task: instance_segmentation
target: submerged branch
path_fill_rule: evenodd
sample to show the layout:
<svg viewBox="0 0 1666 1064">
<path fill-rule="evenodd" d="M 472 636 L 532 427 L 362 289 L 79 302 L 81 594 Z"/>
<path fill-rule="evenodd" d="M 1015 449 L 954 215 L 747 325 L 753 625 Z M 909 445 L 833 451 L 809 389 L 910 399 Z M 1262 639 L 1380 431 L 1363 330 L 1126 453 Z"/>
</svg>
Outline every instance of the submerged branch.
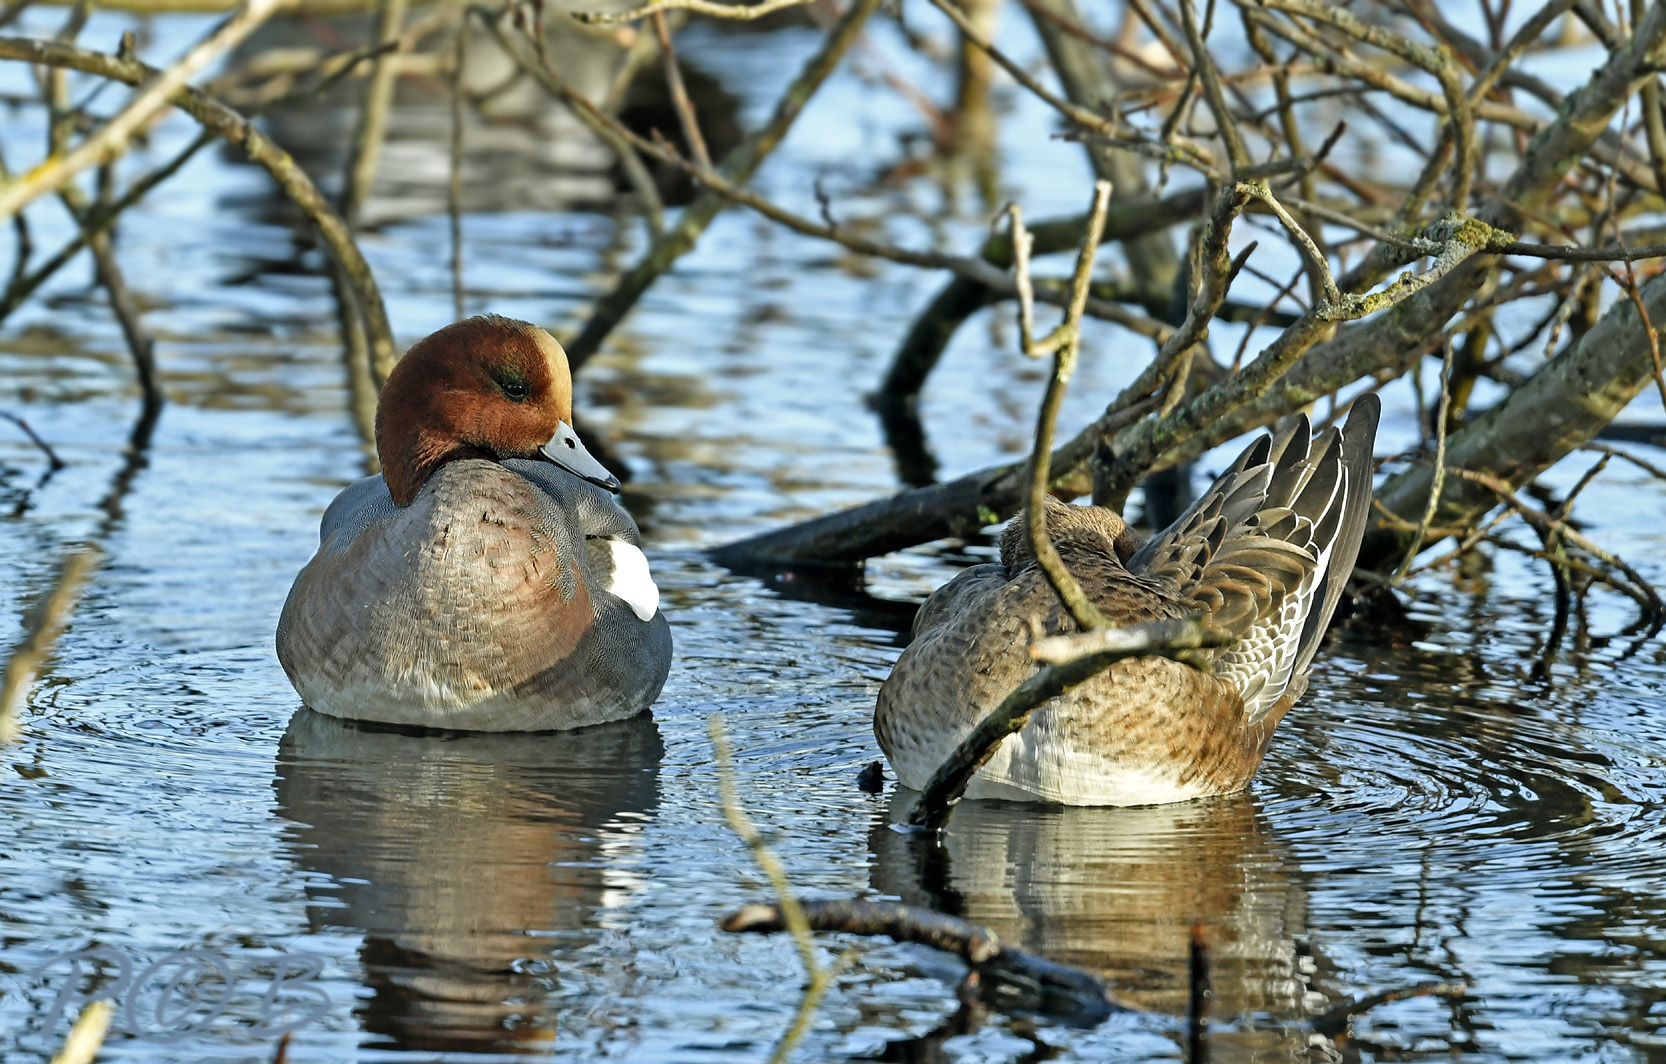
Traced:
<svg viewBox="0 0 1666 1064">
<path fill-rule="evenodd" d="M 858 900 L 827 900 L 802 903 L 809 928 L 819 932 L 888 937 L 894 941 L 920 944 L 960 956 L 996 996 L 1011 1001 L 1011 1007 L 1045 1013 L 1078 1025 L 1093 1026 L 1124 1008 L 1102 978 L 1090 972 L 1050 961 L 1003 943 L 992 930 L 960 918 L 901 903 Z M 720 928 L 729 933 L 776 933 L 786 928 L 783 912 L 775 906 L 753 903 L 736 910 L 721 921 Z"/>
</svg>

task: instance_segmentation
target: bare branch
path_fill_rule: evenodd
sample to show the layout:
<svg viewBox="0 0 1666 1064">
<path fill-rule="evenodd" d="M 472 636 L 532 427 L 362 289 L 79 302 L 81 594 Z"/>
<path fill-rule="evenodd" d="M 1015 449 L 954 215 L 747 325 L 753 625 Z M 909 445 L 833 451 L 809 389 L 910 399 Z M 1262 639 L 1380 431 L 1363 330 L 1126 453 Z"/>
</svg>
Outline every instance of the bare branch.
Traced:
<svg viewBox="0 0 1666 1064">
<path fill-rule="evenodd" d="M 636 21 L 646 17 L 662 15 L 665 11 L 682 10 L 728 20 L 749 21 L 808 3 L 813 0 L 766 0 L 754 5 L 713 3 L 708 0 L 654 0 L 654 2 L 621 12 L 572 12 L 572 18 L 587 24 L 616 24 Z"/>
<path fill-rule="evenodd" d="M 1107 627 L 1109 623 L 1083 591 L 1064 563 L 1047 532 L 1046 501 L 1049 482 L 1049 467 L 1055 423 L 1079 350 L 1079 327 L 1096 251 L 1100 241 L 1111 191 L 1108 181 L 1096 182 L 1088 226 L 1078 257 L 1070 300 L 1063 323 L 1041 346 L 1054 349 L 1054 366 L 1039 412 L 1028 470 L 1026 528 L 1031 549 L 1051 586 L 1080 628 L 1087 630 Z M 1015 231 L 1015 246 L 1022 231 Z"/>
<path fill-rule="evenodd" d="M 241 9 L 165 71 L 156 72 L 132 97 L 122 111 L 72 151 L 50 159 L 0 189 L 0 217 L 9 217 L 40 194 L 56 189 L 83 170 L 122 152 L 129 138 L 172 101 L 189 80 L 221 54 L 230 49 L 294 0 L 247 0 Z"/>
</svg>

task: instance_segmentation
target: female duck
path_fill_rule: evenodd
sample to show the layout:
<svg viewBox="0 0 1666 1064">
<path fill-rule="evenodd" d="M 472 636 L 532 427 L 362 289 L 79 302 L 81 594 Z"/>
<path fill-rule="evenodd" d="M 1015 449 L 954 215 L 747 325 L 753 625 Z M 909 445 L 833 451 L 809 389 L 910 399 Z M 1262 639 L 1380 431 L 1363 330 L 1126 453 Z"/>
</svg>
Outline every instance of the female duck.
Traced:
<svg viewBox="0 0 1666 1064">
<path fill-rule="evenodd" d="M 1356 401 L 1347 425 L 1312 438 L 1305 416 L 1275 438 L 1260 437 L 1175 524 L 1141 547 L 1115 511 L 1048 501 L 1047 533 L 1078 582 L 1113 625 L 1200 614 L 1235 641 L 1206 653 L 1211 672 L 1157 655 L 1127 659 L 1038 709 L 1023 730 L 1007 738 L 972 779 L 966 796 L 1088 805 L 1152 805 L 1241 790 L 1255 774 L 1276 725 L 1305 689 L 1309 668 L 1358 554 L 1371 493 L 1372 451 L 1380 404 L 1370 394 Z M 923 790 L 932 774 L 979 721 L 1039 668 L 1027 654 L 1035 629 L 1054 635 L 1076 629 L 1030 552 L 1023 520 L 1013 521 L 1001 539 L 1001 562 L 963 571 L 928 599 L 914 621 L 914 637 L 878 694 L 875 731 L 903 786 Z"/>
<path fill-rule="evenodd" d="M 572 382 L 565 354 L 551 336 L 533 325 L 488 315 L 452 324 L 413 346 L 395 368 L 380 395 L 375 438 L 384 473 L 350 484 L 324 512 L 319 552 L 296 578 L 276 631 L 278 659 L 307 706 L 331 716 L 402 725 L 493 731 L 570 729 L 634 716 L 655 700 L 668 674 L 672 643 L 633 520 L 613 499 L 619 483 L 585 449 L 571 426 Z"/>
</svg>

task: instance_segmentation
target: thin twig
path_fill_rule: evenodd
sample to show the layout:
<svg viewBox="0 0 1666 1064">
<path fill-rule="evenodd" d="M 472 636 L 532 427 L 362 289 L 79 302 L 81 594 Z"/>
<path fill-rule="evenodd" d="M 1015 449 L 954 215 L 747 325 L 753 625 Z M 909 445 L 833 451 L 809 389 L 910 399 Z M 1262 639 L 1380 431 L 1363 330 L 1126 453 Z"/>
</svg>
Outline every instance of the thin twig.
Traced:
<svg viewBox="0 0 1666 1064">
<path fill-rule="evenodd" d="M 122 213 L 159 184 L 172 176 L 203 148 L 219 137 L 213 130 L 205 129 L 184 149 L 166 163 L 135 180 L 123 195 L 112 202 L 93 204 L 81 220 L 79 232 L 47 261 L 25 274 L 16 271 L 0 298 L 0 321 L 5 320 L 39 288 L 85 248 L 89 240 L 108 229 Z M 21 224 L 26 216 L 21 212 L 13 218 Z M 19 267 L 25 264 L 20 252 Z"/>
<path fill-rule="evenodd" d="M 1482 485 L 1520 513 L 1529 523 L 1538 527 L 1553 528 L 1570 543 L 1598 560 L 1622 572 L 1630 582 L 1630 586 L 1592 569 L 1592 574 L 1638 602 L 1647 617 L 1654 621 L 1666 617 L 1666 606 L 1650 583 L 1619 557 L 1596 544 L 1565 521 L 1556 519 L 1544 511 L 1521 500 L 1507 482 L 1491 473 L 1462 469 L 1452 469 L 1453 474 Z M 1575 564 L 1574 559 L 1568 559 L 1567 564 Z"/>
<path fill-rule="evenodd" d="M 687 92 L 666 18 L 662 10 L 652 14 L 653 26 L 662 51 L 667 86 L 690 152 L 696 164 L 703 170 L 710 171 L 713 167 L 705 140 L 700 129 L 697 114 Z"/>
<path fill-rule="evenodd" d="M 26 615 L 24 636 L 7 661 L 0 682 L 0 743 L 10 742 L 18 736 L 16 716 L 42 662 L 51 651 L 75 607 L 85 579 L 102 559 L 97 549 L 90 547 L 66 552 L 58 577 L 53 586 Z"/>
<path fill-rule="evenodd" d="M 375 361 L 390 365 L 395 357 L 393 337 L 380 291 L 368 265 L 341 219 L 294 159 L 258 130 L 247 118 L 213 97 L 190 87 L 177 90 L 170 103 L 244 151 L 251 160 L 264 168 L 296 206 L 311 220 L 333 257 L 343 263 L 364 311 Z M 155 80 L 160 72 L 140 62 L 59 43 L 27 38 L 0 37 L 0 59 L 13 59 L 41 65 L 74 69 L 135 85 Z"/>
<path fill-rule="evenodd" d="M 1225 145 L 1234 177 L 1241 175 L 1250 164 L 1249 154 L 1235 120 L 1227 105 L 1217 72 L 1198 24 L 1193 0 L 1179 0 L 1183 28 L 1191 51 L 1191 70 L 1200 79 L 1206 99 L 1214 116 L 1218 134 Z"/>
<path fill-rule="evenodd" d="M 60 187 L 84 169 L 122 152 L 131 136 L 150 121 L 202 69 L 295 0 L 246 0 L 245 4 L 212 33 L 164 71 L 158 72 L 135 92 L 122 111 L 72 151 L 52 158 L 0 189 L 0 217 L 9 217 L 37 196 Z"/>
<path fill-rule="evenodd" d="M 680 155 L 666 141 L 653 142 L 635 133 L 580 94 L 561 83 L 552 72 L 530 64 L 524 67 L 538 79 L 550 78 L 546 88 L 568 100 L 577 113 L 590 115 L 595 122 L 642 153 L 680 167 L 718 197 L 747 207 L 795 232 L 835 242 L 859 253 L 910 266 L 948 270 L 1006 297 L 1018 296 L 1015 279 L 985 259 L 909 249 L 867 238 L 842 226 L 815 221 L 785 209 L 726 176 L 723 170 L 702 170 L 697 163 Z M 1172 328 L 1110 301 L 1089 297 L 1084 304 L 1084 314 L 1113 322 L 1162 343 L 1173 333 Z M 1034 286 L 1033 297 L 1049 304 L 1067 306 L 1074 290 L 1044 282 Z M 570 360 L 578 360 L 578 353 L 594 349 L 577 339 L 567 346 Z M 677 228 L 691 224 L 687 210 Z M 648 258 L 657 266 L 657 256 L 651 251 Z M 499 36 L 509 49 L 508 36 Z M 640 269 L 648 273 L 647 262 Z"/>
<path fill-rule="evenodd" d="M 654 2 L 621 12 L 573 12 L 572 17 L 585 24 L 614 24 L 634 21 L 672 10 L 687 10 L 695 13 L 728 20 L 749 21 L 786 9 L 803 5 L 814 0 L 767 0 L 753 5 L 712 3 L 708 0 L 654 0 Z"/>
<path fill-rule="evenodd" d="M 1632 464 L 1659 479 L 1666 480 L 1666 469 L 1655 465 L 1625 450 L 1595 443 L 1587 443 L 1582 445 L 1580 449 L 1593 451 L 1620 458 Z"/>
<path fill-rule="evenodd" d="M 1446 473 L 1445 462 L 1448 425 L 1448 413 L 1451 397 L 1451 379 L 1455 350 L 1452 338 L 1447 335 L 1439 381 L 1440 390 L 1435 427 L 1436 439 L 1429 497 L 1405 556 L 1390 579 L 1390 585 L 1396 585 L 1404 579 L 1415 557 L 1421 550 L 1440 502 Z"/>
<path fill-rule="evenodd" d="M 781 142 L 812 97 L 859 38 L 865 22 L 879 6 L 880 0 L 853 0 L 780 95 L 768 120 L 725 155 L 719 170 L 724 180 L 736 185 L 744 185 Z M 613 290 L 596 302 L 584 329 L 565 346 L 570 364 L 576 369 L 597 352 L 603 342 L 653 282 L 690 249 L 723 206 L 725 198 L 707 188 L 681 212 L 675 225 L 659 235 L 637 264 L 620 278 Z"/>
<path fill-rule="evenodd" d="M 379 0 L 380 14 L 376 42 L 383 45 L 394 45 L 393 49 L 377 51 L 360 114 L 360 121 L 348 167 L 340 214 L 350 229 L 358 228 L 363 207 L 374 185 L 399 71 L 398 60 L 403 39 L 401 34 L 408 0 Z"/>
<path fill-rule="evenodd" d="M 1666 244 L 1652 244 L 1635 246 L 1613 245 L 1598 247 L 1586 247 L 1511 241 L 1492 249 L 1501 254 L 1538 258 L 1585 262 L 1621 261 L 1632 262 L 1648 259 L 1666 257 Z"/>
<path fill-rule="evenodd" d="M 1098 180 L 1073 279 L 1072 295 L 1063 323 L 1038 347 L 1054 349 L 1054 364 L 1038 415 L 1028 474 L 1029 489 L 1026 510 L 1026 529 L 1031 549 L 1046 578 L 1080 628 L 1090 630 L 1108 627 L 1108 621 L 1083 591 L 1063 561 L 1047 532 L 1046 503 L 1053 437 L 1057 415 L 1077 359 L 1080 342 L 1079 328 L 1095 255 L 1102 232 L 1112 186 L 1107 182 Z"/>
<path fill-rule="evenodd" d="M 978 769 L 982 767 L 1006 738 L 1022 729 L 1039 706 L 1093 678 L 1123 658 L 1155 654 L 1173 658 L 1199 648 L 1221 646 L 1228 637 L 1195 618 L 1157 621 L 1039 640 L 1033 653 L 1059 662 L 1040 669 L 987 714 L 934 772 L 908 818 L 911 824 L 933 830 L 941 828 Z"/>
<path fill-rule="evenodd" d="M 751 850 L 755 862 L 770 880 L 784 924 L 792 934 L 809 982 L 798 1016 L 771 1056 L 771 1064 L 786 1060 L 794 1046 L 807 1030 L 809 1014 L 832 981 L 835 974 L 822 964 L 813 939 L 809 922 L 782 864 L 739 802 L 735 779 L 732 748 L 722 716 L 714 713 L 708 720 L 708 731 L 712 743 L 724 815 L 731 828 Z"/>
</svg>

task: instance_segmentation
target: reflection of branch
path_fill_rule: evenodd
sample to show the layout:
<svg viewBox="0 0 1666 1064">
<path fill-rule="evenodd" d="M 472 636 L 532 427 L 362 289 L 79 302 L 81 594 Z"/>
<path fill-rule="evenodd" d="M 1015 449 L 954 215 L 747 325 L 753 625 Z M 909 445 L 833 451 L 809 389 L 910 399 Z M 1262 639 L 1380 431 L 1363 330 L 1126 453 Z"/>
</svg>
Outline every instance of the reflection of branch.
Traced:
<svg viewBox="0 0 1666 1064">
<path fill-rule="evenodd" d="M 1333 1037 L 1347 1033 L 1351 1027 L 1353 1019 L 1365 1012 L 1384 1004 L 1419 996 L 1433 996 L 1445 998 L 1461 998 L 1466 994 L 1466 988 L 1463 984 L 1441 983 L 1429 983 L 1411 987 L 1377 993 L 1353 1002 L 1343 1004 L 1329 1010 L 1311 1021 L 1311 1027 L 1320 1034 Z"/>
<path fill-rule="evenodd" d="M 59 576 L 54 585 L 25 616 L 25 635 L 7 661 L 0 682 L 0 742 L 11 742 L 17 735 L 16 713 L 26 695 L 42 661 L 51 651 L 79 598 L 84 580 L 102 559 L 96 547 L 65 553 Z"/>
<path fill-rule="evenodd" d="M 718 18 L 742 21 L 750 21 L 783 10 L 813 2 L 813 0 L 767 0 L 753 5 L 712 3 L 708 0 L 655 0 L 651 3 L 622 12 L 572 12 L 572 17 L 578 21 L 590 24 L 614 24 L 634 21 L 671 10 L 683 10 Z"/>
<path fill-rule="evenodd" d="M 12 422 L 44 453 L 48 460 L 50 472 L 55 472 L 64 468 L 65 464 L 56 454 L 52 447 L 20 416 L 4 411 L 0 411 L 0 417 Z"/>
</svg>

